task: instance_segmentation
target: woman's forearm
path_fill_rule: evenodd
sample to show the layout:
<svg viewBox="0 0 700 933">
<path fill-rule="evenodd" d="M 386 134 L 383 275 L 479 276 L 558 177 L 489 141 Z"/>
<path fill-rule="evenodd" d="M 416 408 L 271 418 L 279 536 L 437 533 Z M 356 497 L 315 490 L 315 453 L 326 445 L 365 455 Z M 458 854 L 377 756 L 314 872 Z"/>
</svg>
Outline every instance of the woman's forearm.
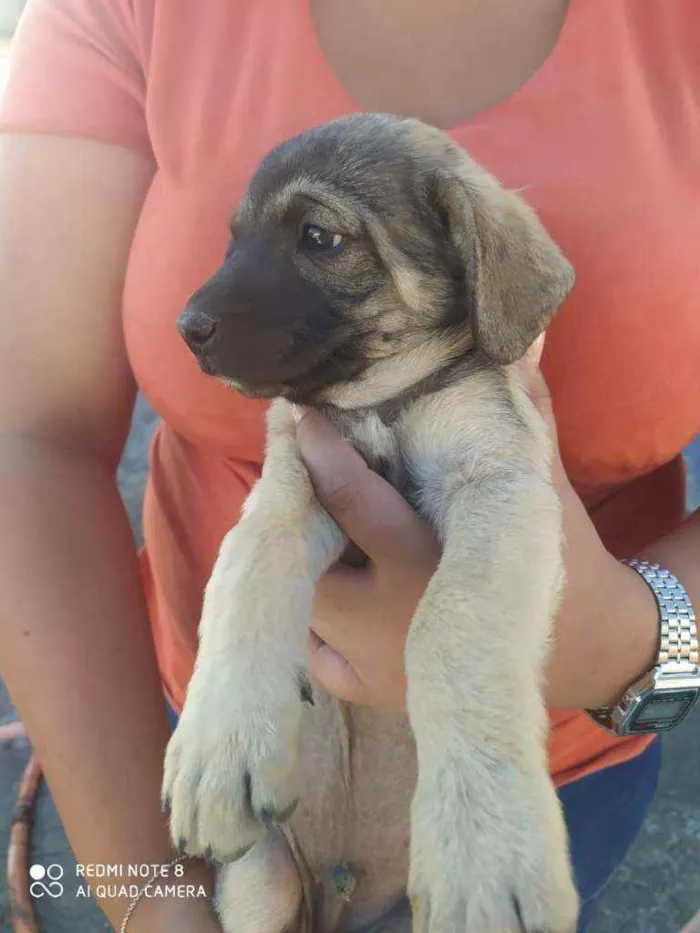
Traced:
<svg viewBox="0 0 700 933">
<path fill-rule="evenodd" d="M 677 529 L 645 550 L 640 556 L 647 560 L 659 563 L 674 574 L 687 591 L 695 610 L 697 616 L 700 612 L 700 509 L 698 509 Z"/>
<path fill-rule="evenodd" d="M 550 705 L 594 708 L 615 703 L 627 687 L 654 664 L 658 648 L 659 624 L 657 603 L 646 583 L 637 573 L 608 556 L 602 568 L 593 568 L 587 584 L 589 597 L 586 614 L 577 614 L 575 606 L 565 604 L 563 614 L 567 624 L 559 627 L 548 665 L 547 694 Z M 696 610 L 700 607 L 700 512 L 696 512 L 677 530 L 636 555 L 651 562 L 657 562 L 676 575 L 688 592 Z M 579 597 L 583 589 L 580 585 L 573 594 L 573 598 Z"/>
<path fill-rule="evenodd" d="M 30 437 L 0 435 L 0 651 L 4 677 L 37 752 L 76 856 L 82 864 L 162 864 L 174 857 L 159 800 L 163 754 L 169 730 L 130 528 L 110 469 L 91 458 Z M 118 925 L 129 903 L 122 898 L 101 903 L 109 918 Z M 151 906 L 144 901 L 129 929 L 143 929 Z M 206 866 L 193 865 L 187 869 L 209 884 Z"/>
</svg>

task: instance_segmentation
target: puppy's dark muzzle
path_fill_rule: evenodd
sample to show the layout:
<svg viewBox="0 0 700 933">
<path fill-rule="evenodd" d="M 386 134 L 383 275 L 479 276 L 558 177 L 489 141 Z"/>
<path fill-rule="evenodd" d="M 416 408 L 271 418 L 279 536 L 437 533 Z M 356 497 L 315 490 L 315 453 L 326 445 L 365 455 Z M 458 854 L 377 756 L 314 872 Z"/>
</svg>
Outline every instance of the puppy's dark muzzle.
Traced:
<svg viewBox="0 0 700 933">
<path fill-rule="evenodd" d="M 255 394 L 279 394 L 281 390 L 300 379 L 331 352 L 339 335 L 336 316 L 326 296 L 315 284 L 304 279 L 291 261 L 272 254 L 261 241 L 250 240 L 237 243 L 229 252 L 223 265 L 192 297 L 178 321 L 178 329 L 204 372 L 231 380 Z"/>
</svg>

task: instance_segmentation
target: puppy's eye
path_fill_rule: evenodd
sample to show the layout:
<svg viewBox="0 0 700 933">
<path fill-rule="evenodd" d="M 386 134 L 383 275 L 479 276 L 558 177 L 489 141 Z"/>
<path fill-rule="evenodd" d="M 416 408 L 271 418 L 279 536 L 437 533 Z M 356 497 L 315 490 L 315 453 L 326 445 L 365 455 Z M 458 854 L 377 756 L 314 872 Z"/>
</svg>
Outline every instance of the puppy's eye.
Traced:
<svg viewBox="0 0 700 933">
<path fill-rule="evenodd" d="M 304 249 L 313 252 L 336 252 L 343 246 L 343 237 L 339 234 L 332 232 L 313 224 L 305 224 L 302 229 L 299 244 Z"/>
</svg>

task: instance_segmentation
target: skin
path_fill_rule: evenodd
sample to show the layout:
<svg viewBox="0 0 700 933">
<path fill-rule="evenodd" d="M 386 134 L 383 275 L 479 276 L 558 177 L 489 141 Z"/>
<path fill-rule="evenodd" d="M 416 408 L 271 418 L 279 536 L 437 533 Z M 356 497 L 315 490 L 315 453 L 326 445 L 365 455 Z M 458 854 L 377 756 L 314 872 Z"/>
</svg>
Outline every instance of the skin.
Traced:
<svg viewBox="0 0 700 933">
<path fill-rule="evenodd" d="M 14 136 L 0 140 L 0 300 L 4 349 L 0 374 L 0 549 L 3 583 L 0 593 L 0 652 L 3 676 L 40 759 L 78 862 L 89 864 L 167 863 L 174 855 L 160 806 L 162 762 L 169 729 L 129 523 L 115 483 L 115 471 L 127 433 L 135 391 L 121 338 L 120 299 L 126 259 L 139 209 L 153 170 L 143 158 L 121 149 L 78 140 Z M 153 899 L 143 901 L 129 925 L 129 931 L 217 931 L 202 898 L 196 901 Z M 117 929 L 129 903 L 124 898 L 100 904 Z M 188 863 L 187 880 L 208 885 L 212 882 L 205 864 Z"/>
<path fill-rule="evenodd" d="M 393 112 L 416 117 L 445 130 L 468 119 L 477 112 L 493 106 L 512 95 L 540 68 L 555 46 L 566 17 L 570 0 L 430 0 L 382 0 L 356 0 L 352 4 L 339 0 L 311 0 L 318 39 L 326 58 L 351 98 L 361 103 L 362 109 Z"/>
<path fill-rule="evenodd" d="M 360 457 L 342 441 L 329 423 L 314 411 L 300 409 L 297 430 L 298 442 L 320 499 L 344 531 L 370 558 L 368 566 L 359 569 L 337 564 L 319 583 L 311 643 L 313 676 L 334 694 L 358 704 L 404 708 L 404 641 L 417 604 L 437 563 L 438 545 L 427 526 L 388 484 L 367 469 Z M 550 706 L 594 708 L 616 702 L 626 687 L 654 664 L 658 639 L 657 603 L 638 573 L 619 563 L 604 547 L 584 507 L 567 478 L 556 445 L 556 427 L 547 388 L 538 366 L 543 343 L 539 341 L 522 362 L 534 399 L 555 443 L 552 474 L 564 507 L 566 585 L 556 625 L 546 679 L 546 695 Z M 688 590 L 696 606 L 700 603 L 700 512 L 673 534 L 656 543 L 639 556 L 658 561 L 675 573 Z"/>
<path fill-rule="evenodd" d="M 0 311 L 4 341 L 0 374 L 0 553 L 4 583 L 0 597 L 2 672 L 39 755 L 76 856 L 83 863 L 167 862 L 173 855 L 158 800 L 168 727 L 132 539 L 113 476 L 128 429 L 135 389 L 120 336 L 119 299 L 130 241 L 154 167 L 132 152 L 80 140 L 14 136 L 0 141 Z M 446 128 L 507 97 L 534 73 L 554 47 L 568 5 L 560 0 L 389 0 L 381 3 L 318 0 L 313 6 L 319 42 L 345 87 L 364 108 L 403 111 Z M 366 703 L 402 705 L 402 644 L 409 618 L 438 556 L 430 532 L 393 491 L 365 469 L 316 416 L 303 421 L 298 436 L 322 497 L 337 520 L 372 558 L 371 574 L 332 573 L 322 587 L 317 631 L 339 654 L 325 648 L 314 653 L 315 673 L 332 689 Z M 635 579 L 604 555 L 578 501 L 560 474 L 560 489 L 567 505 L 569 585 L 550 669 L 550 699 L 593 704 L 609 696 L 652 656 L 655 633 L 648 596 Z M 214 933 L 219 929 L 203 901 L 152 900 L 141 903 L 129 924 L 130 932 Z M 649 551 L 676 572 L 700 604 L 700 523 L 696 520 Z M 590 603 L 591 579 L 609 595 L 604 613 Z M 117 929 L 127 905 L 120 901 L 101 905 Z M 188 880 L 211 882 L 206 865 L 188 863 Z"/>
</svg>

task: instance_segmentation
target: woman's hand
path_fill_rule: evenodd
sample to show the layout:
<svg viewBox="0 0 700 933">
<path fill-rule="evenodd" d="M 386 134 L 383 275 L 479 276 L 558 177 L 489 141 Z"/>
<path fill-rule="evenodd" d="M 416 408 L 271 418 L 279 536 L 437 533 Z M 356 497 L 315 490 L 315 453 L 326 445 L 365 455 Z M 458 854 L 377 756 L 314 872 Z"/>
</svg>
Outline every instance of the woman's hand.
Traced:
<svg viewBox="0 0 700 933">
<path fill-rule="evenodd" d="M 311 640 L 313 676 L 330 692 L 356 703 L 403 709 L 405 696 L 404 643 L 414 610 L 439 561 L 439 546 L 429 527 L 391 486 L 367 468 L 362 459 L 318 412 L 301 410 L 297 433 L 301 451 L 321 502 L 353 542 L 366 554 L 370 561 L 360 569 L 338 564 L 319 582 Z M 536 407 L 548 425 L 553 448 L 552 477 L 563 504 L 567 581 L 555 629 L 547 674 L 547 698 L 550 705 L 596 707 L 615 700 L 634 679 L 653 663 L 658 633 L 655 602 L 645 583 L 631 570 L 614 559 L 604 547 L 584 507 L 569 482 L 560 458 L 551 401 L 538 365 L 544 341 L 539 340 L 519 365 Z M 513 638 L 518 639 L 517 620 L 513 620 Z"/>
<path fill-rule="evenodd" d="M 366 565 L 357 568 L 338 562 L 318 584 L 311 638 L 311 674 L 329 691 L 351 702 L 402 709 L 405 701 L 404 644 L 410 620 L 440 558 L 440 547 L 431 529 L 387 482 L 368 468 L 361 456 L 345 443 L 329 422 L 312 410 L 302 416 L 297 432 L 302 455 L 309 469 L 320 501 L 348 536 L 368 558 Z"/>
</svg>

